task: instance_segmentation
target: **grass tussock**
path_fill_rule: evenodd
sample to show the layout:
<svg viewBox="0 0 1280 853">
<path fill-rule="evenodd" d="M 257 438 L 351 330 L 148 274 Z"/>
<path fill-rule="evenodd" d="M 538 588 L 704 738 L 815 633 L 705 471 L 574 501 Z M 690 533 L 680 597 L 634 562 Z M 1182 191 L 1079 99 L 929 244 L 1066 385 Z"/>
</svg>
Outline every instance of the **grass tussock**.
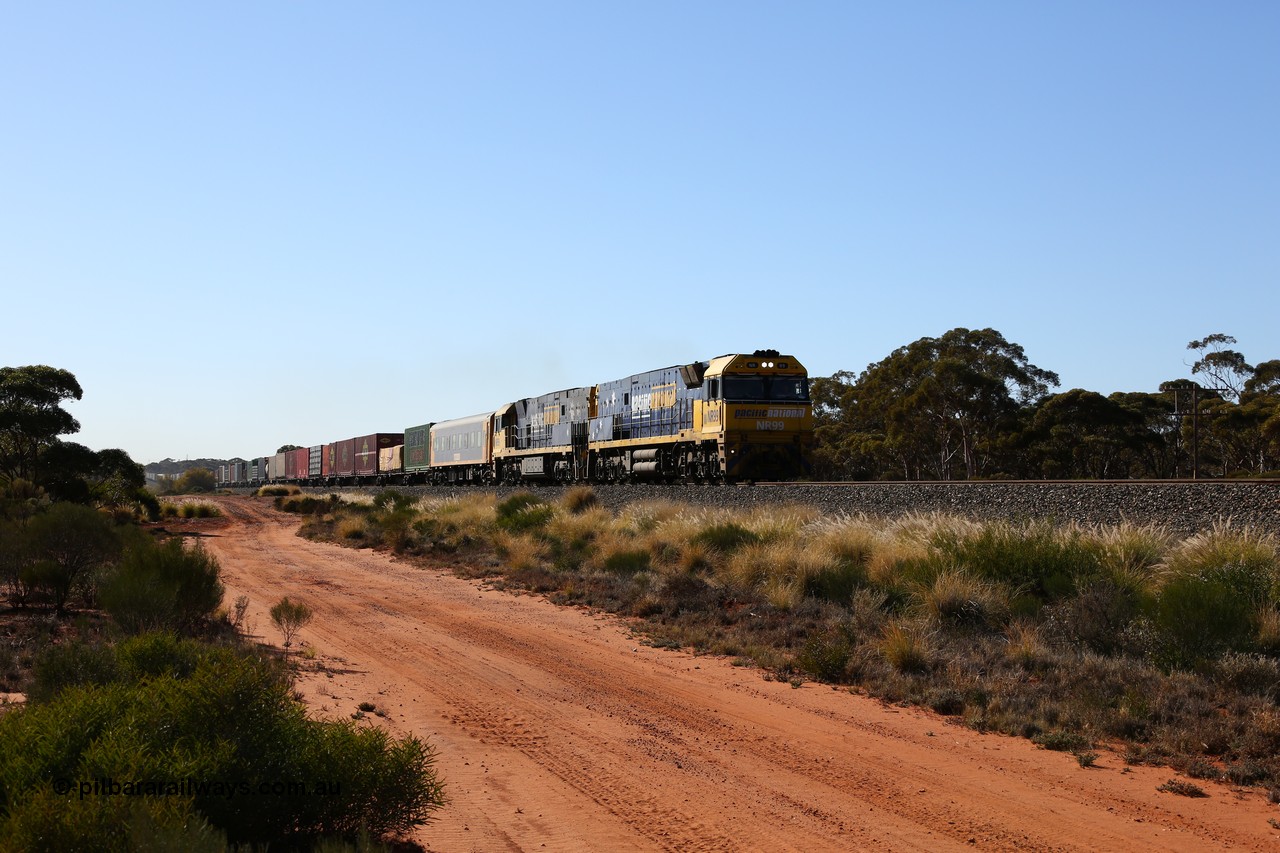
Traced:
<svg viewBox="0 0 1280 853">
<path fill-rule="evenodd" d="M 1084 762 L 1093 742 L 1123 743 L 1129 755 L 1182 770 L 1200 759 L 1252 784 L 1280 787 L 1280 580 L 1275 539 L 1225 526 L 1182 540 L 1160 527 L 1053 525 L 1046 522 L 987 522 L 936 514 L 910 514 L 894 519 L 823 516 L 806 507 L 762 507 L 735 513 L 662 501 L 638 501 L 616 512 L 601 508 L 590 489 L 573 489 L 553 503 L 529 491 L 498 497 L 480 492 L 442 499 L 337 501 L 304 523 L 309 535 L 462 564 L 503 584 L 637 618 L 649 642 L 750 660 L 782 680 L 846 684 L 886 701 L 917 704 L 962 720 L 970 726 L 1061 744 Z"/>
<path fill-rule="evenodd" d="M 293 495 L 298 495 L 302 493 L 301 488 L 295 485 L 271 485 L 260 487 L 255 493 L 256 496 L 263 497 L 283 497 Z"/>
<path fill-rule="evenodd" d="M 166 519 L 194 519 L 220 517 L 222 513 L 216 505 L 211 503 L 194 499 L 185 499 L 181 500 L 160 500 L 160 517 Z"/>
</svg>

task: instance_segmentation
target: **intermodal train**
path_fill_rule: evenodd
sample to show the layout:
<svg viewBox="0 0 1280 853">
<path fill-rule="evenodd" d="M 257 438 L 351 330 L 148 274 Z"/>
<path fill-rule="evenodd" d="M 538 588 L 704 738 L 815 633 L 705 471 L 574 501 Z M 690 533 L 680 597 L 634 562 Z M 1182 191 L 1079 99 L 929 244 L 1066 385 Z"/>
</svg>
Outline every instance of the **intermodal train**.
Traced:
<svg viewBox="0 0 1280 853">
<path fill-rule="evenodd" d="M 592 386 L 567 389 L 511 402 L 491 412 L 334 441 L 218 466 L 217 479 L 222 488 L 281 483 L 320 487 L 399 484 L 496 484 L 655 481 L 723 482 L 796 479 L 806 476 L 813 439 L 813 420 L 807 371 L 795 358 L 769 349 L 648 371 Z"/>
</svg>

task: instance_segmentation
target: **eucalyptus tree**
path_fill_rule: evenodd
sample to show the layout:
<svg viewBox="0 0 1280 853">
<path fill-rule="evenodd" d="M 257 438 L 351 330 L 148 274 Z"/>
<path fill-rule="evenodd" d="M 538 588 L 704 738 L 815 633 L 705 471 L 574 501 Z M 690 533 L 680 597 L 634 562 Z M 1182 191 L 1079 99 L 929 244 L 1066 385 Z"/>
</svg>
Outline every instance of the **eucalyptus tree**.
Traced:
<svg viewBox="0 0 1280 853">
<path fill-rule="evenodd" d="M 880 413 L 887 450 L 909 478 L 953 479 L 958 475 L 973 478 L 1002 472 L 997 460 L 1009 437 L 1020 430 L 1024 416 L 1059 382 L 1058 376 L 1031 363 L 1022 347 L 995 330 L 955 328 L 937 338 L 925 337 L 898 349 L 883 360 L 869 366 L 860 376 L 855 393 L 858 407 Z"/>
<path fill-rule="evenodd" d="M 0 367 L 0 473 L 10 479 L 19 478 L 34 481 L 39 479 L 41 455 L 62 436 L 79 432 L 79 422 L 61 406 L 65 401 L 81 399 L 83 392 L 75 376 L 68 371 L 43 365 L 32 365 L 21 367 Z"/>
</svg>

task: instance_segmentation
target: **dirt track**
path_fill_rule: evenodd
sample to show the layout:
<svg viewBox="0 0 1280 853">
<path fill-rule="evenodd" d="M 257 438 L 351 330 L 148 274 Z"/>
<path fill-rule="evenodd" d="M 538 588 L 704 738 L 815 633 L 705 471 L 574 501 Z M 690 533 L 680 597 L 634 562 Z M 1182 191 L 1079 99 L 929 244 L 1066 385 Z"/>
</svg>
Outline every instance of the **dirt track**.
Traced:
<svg viewBox="0 0 1280 853">
<path fill-rule="evenodd" d="M 776 850 L 1275 850 L 1280 843 L 1280 810 L 1260 795 L 1197 781 L 1210 797 L 1197 800 L 1157 791 L 1172 771 L 1125 767 L 1119 756 L 1104 752 L 1094 768 L 1083 769 L 1068 755 L 1038 750 L 1027 741 L 975 733 L 923 712 L 894 708 L 815 684 L 796 689 L 724 660 L 642 647 L 619 620 L 489 589 L 438 571 L 411 567 L 380 554 L 313 543 L 296 537 L 297 521 L 258 499 L 219 498 L 227 521 L 211 526 L 204 542 L 222 563 L 228 603 L 242 592 L 250 597 L 249 624 L 264 641 L 280 642 L 266 613 L 285 594 L 310 604 L 317 615 L 303 634 L 329 672 L 307 676 L 300 689 L 320 715 L 349 716 L 366 700 L 387 713 L 374 723 L 425 737 L 436 747 L 450 803 L 416 838 L 431 851 Z"/>
</svg>

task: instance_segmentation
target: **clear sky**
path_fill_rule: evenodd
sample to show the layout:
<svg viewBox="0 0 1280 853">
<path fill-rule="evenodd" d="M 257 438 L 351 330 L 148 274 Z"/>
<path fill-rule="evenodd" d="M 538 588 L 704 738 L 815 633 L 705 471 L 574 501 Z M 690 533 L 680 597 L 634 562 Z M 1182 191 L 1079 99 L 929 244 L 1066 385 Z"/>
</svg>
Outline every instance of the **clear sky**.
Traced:
<svg viewBox="0 0 1280 853">
<path fill-rule="evenodd" d="M 34 3 L 0 2 L 0 365 L 49 364 L 73 371 L 85 389 L 78 442 L 125 449 L 137 460 L 256 455 L 493 409 L 509 400 L 728 353 L 773 347 L 796 355 L 815 376 L 865 368 L 901 345 L 960 326 L 996 328 L 1070 388 L 1144 391 L 1189 372 L 1186 342 L 1216 331 L 1234 335 L 1251 362 L 1280 356 L 1280 3 L 1117 0 L 1057 2 L 404 2 Z"/>
</svg>

